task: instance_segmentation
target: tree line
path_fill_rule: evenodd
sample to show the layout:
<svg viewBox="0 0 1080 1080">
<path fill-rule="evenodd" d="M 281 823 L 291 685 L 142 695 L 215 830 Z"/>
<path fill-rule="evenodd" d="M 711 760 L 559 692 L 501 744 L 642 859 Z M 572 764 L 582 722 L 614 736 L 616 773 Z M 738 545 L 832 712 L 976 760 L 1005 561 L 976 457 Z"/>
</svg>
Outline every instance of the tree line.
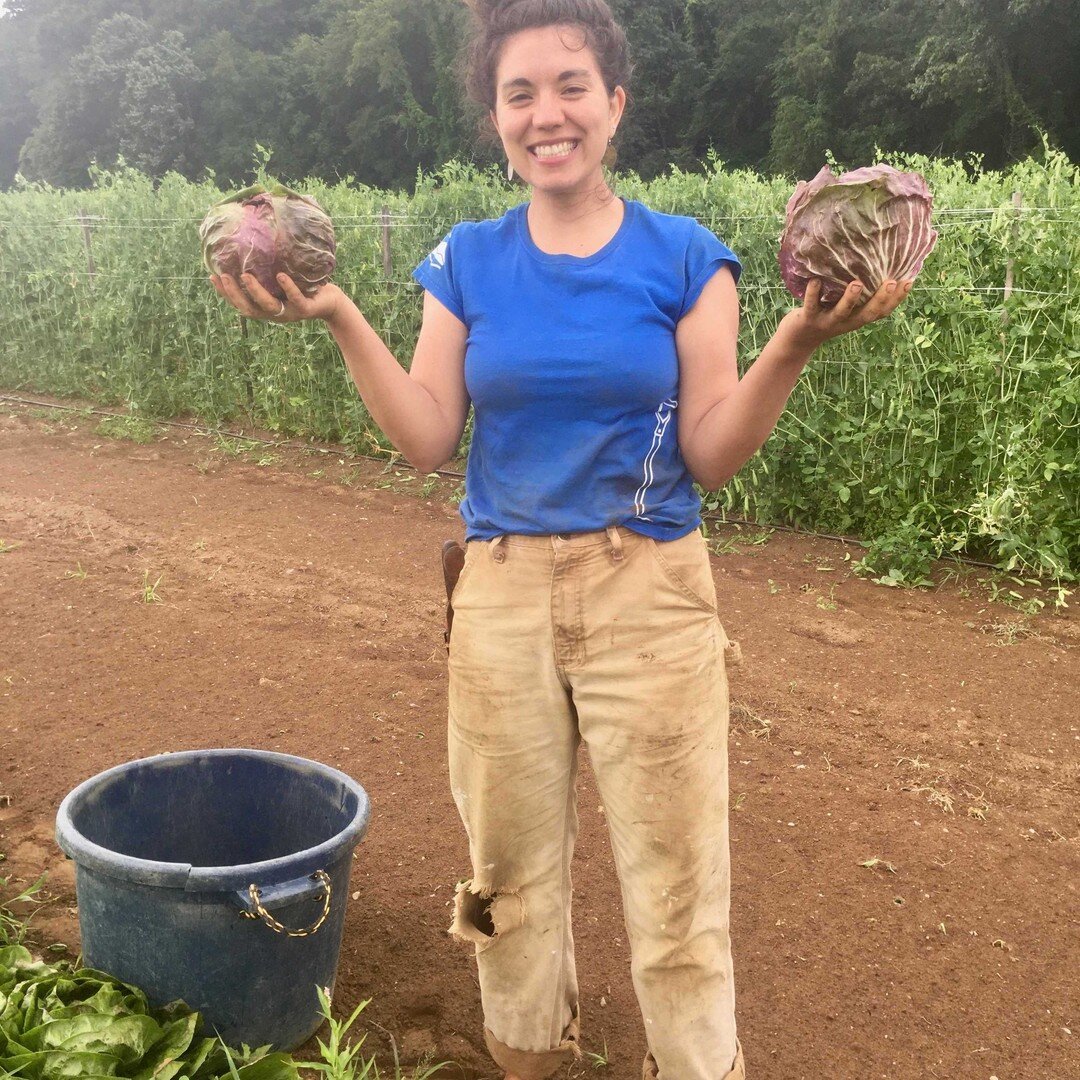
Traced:
<svg viewBox="0 0 1080 1080">
<path fill-rule="evenodd" d="M 461 69 L 470 16 L 459 0 L 8 0 L 0 22 L 0 188 L 10 187 L 17 174 L 63 187 L 87 187 L 91 162 L 110 168 L 120 159 L 156 178 L 171 170 L 194 180 L 209 170 L 223 188 L 246 182 L 256 146 L 272 146 L 274 174 L 295 179 L 313 175 L 387 188 L 409 188 L 417 175 L 456 157 L 485 165 L 502 159 L 499 145 L 483 136 L 479 112 L 464 100 Z M 986 167 L 999 168 L 1042 147 L 1042 132 L 1076 162 L 1080 153 L 1080 0 L 632 0 L 610 0 L 631 44 L 633 102 L 620 130 L 619 165 L 650 179 L 673 165 L 693 172 L 711 153 L 730 166 L 808 178 L 824 163 L 826 152 L 852 165 L 869 163 L 876 149 L 963 157 L 980 155 Z"/>
</svg>

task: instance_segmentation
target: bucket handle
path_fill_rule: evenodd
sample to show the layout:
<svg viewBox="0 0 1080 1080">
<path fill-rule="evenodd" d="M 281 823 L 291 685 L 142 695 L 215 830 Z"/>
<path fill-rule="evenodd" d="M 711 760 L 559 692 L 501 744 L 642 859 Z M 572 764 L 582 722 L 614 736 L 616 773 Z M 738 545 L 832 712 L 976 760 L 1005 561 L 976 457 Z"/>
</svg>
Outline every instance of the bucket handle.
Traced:
<svg viewBox="0 0 1080 1080">
<path fill-rule="evenodd" d="M 322 884 L 324 892 L 323 910 L 315 922 L 308 927 L 299 930 L 288 928 L 272 916 L 263 905 L 259 889 L 255 882 L 249 885 L 248 894 L 253 911 L 244 910 L 240 912 L 241 916 L 250 919 L 260 919 L 271 929 L 288 937 L 301 938 L 313 935 L 322 927 L 330 913 L 332 894 L 332 883 L 328 874 L 323 870 L 319 870 L 310 876 Z"/>
</svg>

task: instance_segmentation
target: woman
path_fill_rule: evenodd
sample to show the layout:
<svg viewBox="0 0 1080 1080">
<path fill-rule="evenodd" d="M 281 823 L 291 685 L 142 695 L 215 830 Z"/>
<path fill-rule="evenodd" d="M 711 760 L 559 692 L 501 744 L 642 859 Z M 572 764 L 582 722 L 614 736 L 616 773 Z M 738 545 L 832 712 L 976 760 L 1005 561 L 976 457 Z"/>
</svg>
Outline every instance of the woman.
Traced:
<svg viewBox="0 0 1080 1080">
<path fill-rule="evenodd" d="M 397 448 L 424 473 L 444 464 L 458 447 L 471 401 L 476 415 L 462 512 L 467 529 L 466 565 L 454 593 L 448 740 L 452 790 L 469 838 L 474 877 L 459 887 L 452 932 L 476 946 L 488 1049 L 509 1080 L 542 1080 L 578 1053 L 578 1002 L 570 921 L 570 862 L 577 825 L 574 784 L 578 743 L 588 747 L 612 837 L 632 955 L 632 974 L 649 1042 L 643 1075 L 664 1080 L 739 1080 L 745 1072 L 736 1036 L 728 912 L 726 636 L 721 624 L 692 481 L 714 490 L 727 483 L 769 436 L 801 372 L 820 343 L 892 313 L 911 285 L 889 281 L 860 309 L 858 282 L 829 310 L 819 306 L 816 281 L 740 381 L 736 367 L 738 259 L 694 219 L 661 214 L 612 193 L 602 166 L 623 115 L 629 71 L 625 38 L 603 0 L 477 0 L 468 89 L 484 105 L 514 172 L 530 187 L 530 200 L 495 221 L 458 224 L 413 275 L 425 287 L 423 325 L 407 374 L 346 295 L 332 284 L 307 299 L 283 276 L 288 301 L 280 305 L 252 279 L 211 278 L 216 290 L 247 316 L 280 322 L 325 318 L 370 413 Z"/>
</svg>

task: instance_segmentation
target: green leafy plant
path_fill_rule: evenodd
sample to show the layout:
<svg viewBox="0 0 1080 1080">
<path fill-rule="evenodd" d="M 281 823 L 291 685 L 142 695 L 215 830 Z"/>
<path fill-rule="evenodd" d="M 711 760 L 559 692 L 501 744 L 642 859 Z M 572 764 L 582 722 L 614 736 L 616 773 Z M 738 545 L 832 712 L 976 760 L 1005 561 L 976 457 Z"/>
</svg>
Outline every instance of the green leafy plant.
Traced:
<svg viewBox="0 0 1080 1080">
<path fill-rule="evenodd" d="M 131 415 L 108 417 L 102 420 L 96 429 L 98 433 L 107 437 L 132 441 L 142 444 L 146 444 L 154 440 L 159 430 L 158 426 L 151 421 L 141 417 Z"/>
<path fill-rule="evenodd" d="M 317 990 L 320 1011 L 328 1023 L 329 1033 L 326 1041 L 318 1039 L 321 1061 L 298 1062 L 300 1068 L 315 1071 L 329 1080 L 379 1080 L 382 1076 L 374 1057 L 363 1057 L 362 1050 L 367 1033 L 352 1041 L 348 1041 L 347 1036 L 364 1010 L 370 1003 L 370 999 L 362 1001 L 346 1020 L 334 1020 L 331 1009 L 332 1004 L 329 992 L 320 986 Z M 451 1062 L 443 1062 L 433 1065 L 422 1063 L 406 1078 L 400 1062 L 395 1041 L 390 1038 L 394 1061 L 393 1080 L 430 1080 Z"/>
<path fill-rule="evenodd" d="M 853 563 L 853 571 L 860 576 L 870 576 L 875 583 L 895 587 L 911 588 L 932 586 L 933 582 L 929 576 L 934 557 L 923 542 L 927 534 L 923 527 L 909 520 L 891 529 L 871 542 L 863 558 Z"/>
<path fill-rule="evenodd" d="M 45 874 L 31 884 L 20 889 L 11 896 L 7 896 L 11 880 L 10 876 L 0 878 L 0 946 L 16 945 L 21 943 L 25 936 L 32 912 L 28 913 L 20 909 L 28 905 L 35 905 L 40 902 L 39 896 L 45 881 Z M 0 855 L 0 862 L 5 857 Z"/>
<path fill-rule="evenodd" d="M 271 1052 L 269 1046 L 230 1048 L 218 1038 L 204 1034 L 202 1017 L 179 1002 L 155 1009 L 139 989 L 93 969 L 74 967 L 66 962 L 48 963 L 37 959 L 20 943 L 0 945 L 0 1076 L 17 1076 L 22 1080 L 95 1080 L 112 1075 L 148 1080 L 299 1080 L 301 1069 L 316 1072 L 330 1080 L 422 1080 L 434 1079 L 448 1063 L 420 1064 L 411 1073 L 402 1070 L 394 1044 L 394 1072 L 383 1075 L 374 1058 L 361 1054 L 365 1035 L 349 1044 L 346 1037 L 368 1002 L 362 1002 L 345 1022 L 332 1019 L 328 994 L 319 989 L 320 1010 L 331 1026 L 327 1040 L 319 1040 L 321 1061 L 297 1062 L 288 1054 Z M 11 914 L 18 938 L 26 926 Z M 28 899 L 35 886 L 9 902 Z M 10 924 L 0 920 L 0 934 Z"/>
<path fill-rule="evenodd" d="M 217 1080 L 228 1075 L 241 1080 L 298 1080 L 299 1073 L 288 1055 L 268 1053 L 268 1048 L 230 1052 L 217 1038 L 201 1035 L 201 1017 L 178 1002 L 160 1009 L 151 1008 L 143 992 L 92 969 L 76 968 L 65 962 L 50 964 L 36 959 L 22 944 L 0 946 L 0 1075 L 17 1076 L 22 1080 L 52 1080 L 59 1077 L 95 1079 L 109 1075 L 160 1079 Z"/>
</svg>

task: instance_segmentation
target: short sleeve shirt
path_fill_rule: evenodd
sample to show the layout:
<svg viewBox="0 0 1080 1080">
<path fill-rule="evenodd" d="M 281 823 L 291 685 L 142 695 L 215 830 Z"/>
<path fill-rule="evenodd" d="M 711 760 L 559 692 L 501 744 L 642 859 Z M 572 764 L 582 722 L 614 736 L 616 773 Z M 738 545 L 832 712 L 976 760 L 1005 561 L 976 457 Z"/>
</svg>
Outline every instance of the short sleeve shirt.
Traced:
<svg viewBox="0 0 1080 1080">
<path fill-rule="evenodd" d="M 458 223 L 412 275 L 467 327 L 465 381 L 475 412 L 462 509 L 468 539 L 486 539 L 507 533 L 548 534 L 594 531 L 618 524 L 660 540 L 676 539 L 700 525 L 700 502 L 678 447 L 676 418 L 679 398 L 679 370 L 674 331 L 710 279 L 725 266 L 737 281 L 742 268 L 735 254 L 694 218 L 655 212 L 637 201 L 627 200 L 621 227 L 607 244 L 589 257 L 543 253 L 531 239 L 524 203 L 496 220 Z"/>
</svg>

